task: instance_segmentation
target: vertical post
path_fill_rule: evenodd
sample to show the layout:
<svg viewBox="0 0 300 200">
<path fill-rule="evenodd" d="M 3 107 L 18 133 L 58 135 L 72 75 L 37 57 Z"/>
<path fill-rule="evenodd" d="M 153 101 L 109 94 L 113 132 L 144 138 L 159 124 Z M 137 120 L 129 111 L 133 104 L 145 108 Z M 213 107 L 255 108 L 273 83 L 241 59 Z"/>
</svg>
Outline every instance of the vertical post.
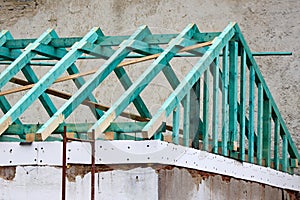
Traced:
<svg viewBox="0 0 300 200">
<path fill-rule="evenodd" d="M 240 131 L 239 149 L 240 155 L 240 160 L 245 161 L 245 114 L 246 96 L 246 53 L 244 49 L 240 52 L 242 52 L 241 57 L 241 62 L 240 89 Z"/>
<path fill-rule="evenodd" d="M 64 126 L 63 143 L 63 148 L 62 163 L 63 161 L 62 166 L 62 200 L 65 200 L 66 198 L 66 151 L 67 141 L 66 126 Z"/>
<path fill-rule="evenodd" d="M 208 151 L 209 142 L 208 138 L 209 138 L 208 130 L 209 122 L 209 73 L 207 69 L 204 73 L 203 94 L 203 138 L 203 150 Z"/>
<path fill-rule="evenodd" d="M 287 172 L 288 155 L 288 146 L 287 137 L 284 133 L 282 136 L 282 142 L 283 140 L 282 147 L 282 171 Z"/>
<path fill-rule="evenodd" d="M 237 73 L 238 53 L 238 43 L 234 41 L 233 41 L 229 43 L 229 48 L 230 52 L 229 56 L 230 60 L 229 79 L 229 121 L 230 141 L 230 152 L 232 153 L 236 151 L 237 149 Z"/>
<path fill-rule="evenodd" d="M 95 198 L 95 131 L 93 128 L 92 133 L 92 134 L 91 138 L 92 136 L 91 149 L 91 165 L 92 163 L 91 172 L 91 200 L 94 200 Z"/>
<path fill-rule="evenodd" d="M 270 155 L 271 149 L 270 151 L 271 145 L 271 112 L 272 112 L 270 100 L 266 97 L 266 94 L 264 94 L 263 113 L 263 157 L 265 160 L 265 165 L 266 167 L 270 167 L 270 161 L 271 163 Z"/>
<path fill-rule="evenodd" d="M 274 138 L 274 168 L 277 170 L 279 170 L 279 140 L 280 128 L 280 124 L 278 119 L 276 116 L 275 121 Z"/>
<path fill-rule="evenodd" d="M 189 147 L 190 133 L 189 134 L 190 130 L 190 91 L 188 91 L 184 99 L 183 100 L 184 108 L 184 112 L 183 129 L 183 145 L 187 147 Z"/>
<path fill-rule="evenodd" d="M 249 87 L 249 124 L 248 143 L 248 161 L 251 163 L 255 162 L 254 161 L 254 109 L 255 101 L 254 103 L 255 97 L 254 98 L 255 82 L 255 71 L 253 66 L 250 66 L 250 70 Z"/>
<path fill-rule="evenodd" d="M 195 83 L 190 91 L 190 137 L 192 140 L 192 147 L 196 149 L 199 149 L 199 136 L 200 112 L 200 79 Z"/>
<path fill-rule="evenodd" d="M 228 44 L 226 44 L 223 50 L 222 67 L 222 83 L 223 81 L 222 88 L 222 154 L 225 156 L 229 155 L 228 154 L 228 149 L 227 145 L 228 139 L 228 75 L 229 77 L 228 72 Z"/>
<path fill-rule="evenodd" d="M 212 152 L 214 153 L 218 153 L 218 108 L 219 98 L 218 100 L 219 94 L 218 96 L 219 90 L 219 56 L 217 56 L 214 63 L 215 63 L 215 66 L 213 66 L 213 120 L 212 133 L 213 143 L 213 147 Z"/>
<path fill-rule="evenodd" d="M 178 103 L 177 106 L 173 112 L 173 127 L 172 140 L 174 144 L 179 144 L 179 131 L 180 115 L 180 103 Z"/>
<path fill-rule="evenodd" d="M 263 127 L 263 88 L 261 83 L 258 83 L 258 104 L 257 121 L 257 163 L 258 165 L 262 165 L 262 158 L 263 140 L 263 135 L 262 133 L 263 129 L 262 125 Z"/>
</svg>

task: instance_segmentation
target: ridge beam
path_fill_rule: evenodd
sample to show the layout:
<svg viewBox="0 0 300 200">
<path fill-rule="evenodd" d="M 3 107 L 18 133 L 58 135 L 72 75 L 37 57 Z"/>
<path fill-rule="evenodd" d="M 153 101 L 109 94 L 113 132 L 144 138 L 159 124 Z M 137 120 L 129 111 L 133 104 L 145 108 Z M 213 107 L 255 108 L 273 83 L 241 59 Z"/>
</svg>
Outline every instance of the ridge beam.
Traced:
<svg viewBox="0 0 300 200">
<path fill-rule="evenodd" d="M 180 49 L 180 46 L 185 46 L 183 38 L 191 38 L 198 30 L 195 24 L 190 24 L 174 39 L 169 43 L 169 45 L 159 56 L 146 70 L 133 84 L 112 106 L 90 129 L 89 131 L 94 129 L 96 133 L 102 134 L 113 120 L 117 118 L 122 112 L 141 92 L 150 82 L 166 65 L 175 55 Z"/>
<path fill-rule="evenodd" d="M 192 87 L 200 77 L 210 66 L 210 65 L 219 54 L 226 44 L 234 35 L 235 31 L 233 28 L 236 23 L 230 23 L 221 34 L 217 37 L 209 48 L 187 75 L 181 82 L 175 90 L 163 104 L 161 107 L 153 117 L 144 128 L 142 131 L 143 135 L 147 135 L 148 138 L 151 138 L 161 124 L 161 120 L 167 118 L 173 111 L 182 100 L 185 97 Z"/>
<path fill-rule="evenodd" d="M 141 26 L 129 39 L 124 41 L 111 57 L 101 66 L 91 79 L 90 79 L 58 110 L 56 114 L 49 119 L 36 133 L 41 134 L 42 140 L 45 140 L 59 125 L 59 124 L 63 122 L 59 119 L 64 119 L 68 117 L 74 109 L 78 107 L 86 98 L 117 66 L 130 52 L 130 49 L 128 48 L 135 39 L 142 40 L 147 34 L 151 34 L 147 26 Z"/>
<path fill-rule="evenodd" d="M 13 123 L 37 98 L 44 93 L 44 92 L 64 71 L 68 68 L 82 55 L 82 51 L 77 50 L 87 41 L 94 42 L 98 39 L 99 28 L 93 28 L 81 41 L 75 44 L 71 49 L 61 60 L 57 62 L 55 66 L 49 70 L 49 72 L 40 79 L 35 85 L 32 89 L 31 89 L 0 119 L 0 135 L 7 129 L 9 125 Z M 12 69 L 11 71 L 15 72 L 16 70 L 15 64 L 18 68 L 23 67 L 24 63 L 18 64 L 20 60 L 21 61 L 27 61 L 27 57 L 35 56 L 33 55 L 36 54 L 30 51 L 36 44 L 30 45 L 28 49 L 27 48 L 24 53 L 20 56 L 10 65 Z M 48 35 L 48 31 L 40 37 L 40 38 L 45 40 L 49 37 Z M 12 77 L 7 78 L 1 74 L 0 81 L 5 80 L 9 81 Z M 61 124 L 65 117 L 59 116 L 58 120 Z M 6 74 L 10 70 L 5 70 Z M 39 43 L 40 39 L 35 42 Z M 0 85 L 2 85 L 2 82 L 0 82 Z"/>
</svg>

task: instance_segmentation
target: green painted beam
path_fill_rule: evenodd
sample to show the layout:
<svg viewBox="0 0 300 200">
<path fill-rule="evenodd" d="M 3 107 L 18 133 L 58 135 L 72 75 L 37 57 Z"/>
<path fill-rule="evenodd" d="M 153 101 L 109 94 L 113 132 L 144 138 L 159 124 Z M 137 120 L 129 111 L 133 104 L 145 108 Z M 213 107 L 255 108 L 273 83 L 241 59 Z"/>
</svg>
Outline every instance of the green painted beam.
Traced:
<svg viewBox="0 0 300 200">
<path fill-rule="evenodd" d="M 254 161 L 254 121 L 254 117 L 255 99 L 255 72 L 253 67 L 251 66 L 250 65 L 249 80 L 249 122 L 248 145 L 248 161 L 251 163 L 255 162 Z"/>
<path fill-rule="evenodd" d="M 213 43 L 202 57 L 191 70 L 187 75 L 181 82 L 175 90 L 163 104 L 161 107 L 145 127 L 143 131 L 147 132 L 150 137 L 155 129 L 154 127 L 152 130 L 152 126 L 158 123 L 161 119 L 165 119 L 174 109 L 177 105 L 184 97 L 191 88 L 204 72 L 208 70 L 210 65 L 217 56 L 219 56 L 219 53 L 233 36 L 235 31 L 233 30 L 234 23 L 230 23 L 226 28 L 220 35 Z"/>
<path fill-rule="evenodd" d="M 172 40 L 168 47 L 159 56 L 144 72 L 133 84 L 112 106 L 105 114 L 102 118 L 96 122 L 92 128 L 95 129 L 96 132 L 101 133 L 105 130 L 109 123 L 119 116 L 122 111 L 131 103 L 150 82 L 166 65 L 180 49 L 180 46 L 186 46 L 182 42 L 182 38 L 191 38 L 196 31 L 197 31 L 197 27 L 193 24 L 186 27 L 174 40 Z M 148 138 L 151 138 L 154 133 L 156 133 L 157 128 L 152 135 L 148 135 Z"/>
<path fill-rule="evenodd" d="M 190 100 L 191 100 L 190 94 L 190 90 L 186 95 L 182 101 L 183 101 L 183 105 L 184 109 L 183 114 L 183 146 L 189 147 L 190 141 L 190 135 L 191 117 L 193 116 L 190 116 L 191 110 L 191 104 Z"/>
<path fill-rule="evenodd" d="M 177 34 L 152 34 L 154 35 L 145 36 L 147 37 L 143 40 L 147 43 L 151 45 L 165 44 L 169 43 L 172 39 L 177 37 L 179 35 Z M 131 36 L 101 36 L 103 37 L 99 37 L 97 44 L 101 44 L 103 46 L 119 46 L 123 41 L 128 39 Z M 67 38 L 59 38 L 53 39 L 49 45 L 54 47 L 57 48 L 66 48 L 70 47 L 74 45 L 74 43 L 78 42 L 83 38 L 81 37 L 69 37 Z M 12 49 L 23 49 L 31 43 L 32 43 L 37 39 L 8 39 L 5 45 L 5 47 Z M 197 42 L 202 42 L 209 41 L 216 37 L 221 33 L 219 32 L 212 32 L 204 33 L 205 32 L 201 33 L 195 34 L 194 39 L 199 41 Z M 6 33 L 5 29 L 3 32 Z"/>
<path fill-rule="evenodd" d="M 283 133 L 281 134 L 286 134 L 288 142 L 288 152 L 292 158 L 297 158 L 300 163 L 300 156 L 297 148 L 293 141 L 291 136 L 280 113 L 278 108 L 264 79 L 260 71 L 258 66 L 251 53 L 250 49 L 247 44 L 237 24 L 236 24 L 234 28 L 238 34 L 238 38 L 241 44 L 245 50 L 247 55 L 247 65 L 249 66 L 253 66 L 254 68 L 259 81 L 261 82 L 264 90 L 272 105 L 273 110 L 277 117 L 278 117 L 282 130 L 283 128 Z"/>
<path fill-rule="evenodd" d="M 279 160 L 280 162 L 279 154 L 279 150 L 280 140 L 279 142 L 280 134 L 280 125 L 277 117 L 276 119 L 275 117 L 274 137 L 274 169 L 279 170 Z"/>
<path fill-rule="evenodd" d="M 0 99 L 0 107 L 4 114 L 8 112 L 8 111 L 11 107 L 10 103 L 8 101 L 5 96 L 1 96 Z M 0 48 L 2 48 L 2 46 L 6 41 L 9 35 L 9 32 L 7 31 L 1 31 L 0 36 Z M 21 122 L 18 118 L 16 121 L 17 124 L 21 124 Z M 0 51 L 0 56 L 1 54 L 1 49 Z M 9 55 L 9 52 L 8 53 Z"/>
<path fill-rule="evenodd" d="M 74 63 L 79 56 L 81 56 L 82 52 L 77 50 L 87 41 L 93 42 L 93 41 L 97 40 L 98 36 L 99 28 L 94 28 L 85 36 L 81 42 L 75 44 L 71 49 L 54 67 L 50 69 L 48 73 L 41 78 L 35 85 L 32 89 L 31 89 L 3 116 L 0 120 L 0 135 L 8 128 L 8 125 L 12 123 L 41 95 L 42 95 L 47 88 L 69 67 Z M 32 57 L 34 53 L 27 50 L 32 50 L 37 45 L 40 40 L 46 40 L 49 36 L 48 35 L 48 31 L 42 35 L 40 39 L 36 41 L 38 43 L 29 46 L 14 62 L 10 67 L 5 70 L 6 74 L 10 71 L 17 73 L 16 69 L 21 68 L 29 61 L 28 57 Z M 1 72 L 0 76 L 0 80 L 3 79 L 8 82 L 10 78 L 3 77 Z M 64 119 L 59 115 L 59 123 L 63 122 Z"/>
<path fill-rule="evenodd" d="M 246 67 L 247 69 L 246 62 L 246 54 L 244 50 L 242 49 L 241 57 L 240 80 L 240 107 L 239 111 L 240 115 L 240 131 L 239 146 L 240 160 L 245 161 L 245 142 L 246 138 L 245 135 L 245 131 L 246 105 Z"/>
<path fill-rule="evenodd" d="M 257 111 L 257 163 L 258 165 L 262 165 L 262 160 L 263 142 L 263 88 L 261 83 L 258 83 L 257 88 L 258 86 Z"/>
<path fill-rule="evenodd" d="M 218 152 L 218 139 L 219 129 L 218 131 L 219 119 L 219 80 L 219 56 L 218 56 L 214 59 L 216 60 L 212 63 L 215 64 L 211 67 L 213 67 L 213 104 L 212 123 L 212 140 L 213 138 L 212 152 L 217 154 Z"/>
<path fill-rule="evenodd" d="M 180 105 L 179 103 L 175 109 L 174 108 L 173 115 L 173 124 L 172 141 L 173 143 L 178 145 L 179 143 L 179 136 L 180 120 Z"/>
<path fill-rule="evenodd" d="M 228 44 L 225 44 L 225 46 L 223 49 L 223 55 L 224 55 L 222 59 L 222 103 L 222 155 L 227 156 L 228 154 L 228 139 L 229 131 L 228 126 L 229 122 L 229 118 L 228 114 L 229 114 L 228 95 L 229 74 L 228 65 L 229 64 L 228 59 L 228 53 L 229 49 Z"/>
<path fill-rule="evenodd" d="M 37 77 L 32 69 L 26 62 L 30 62 L 28 61 L 35 55 L 32 51 L 31 47 L 28 47 L 23 53 L 19 50 L 12 50 L 16 53 L 19 54 L 19 58 L 18 56 L 15 61 L 15 55 L 11 55 L 10 59 L 14 60 L 12 64 L 7 67 L 0 75 L 0 82 L 1 80 L 0 88 L 2 88 L 7 82 L 9 80 L 19 71 L 15 71 L 17 70 L 21 70 L 28 81 L 34 83 L 38 81 L 38 77 Z M 47 94 L 42 94 L 39 98 L 39 99 L 49 115 L 51 116 L 56 110 L 56 109 L 50 98 Z M 43 42 L 48 43 L 56 34 L 55 32 L 49 29 L 32 44 L 32 46 L 37 46 L 41 44 L 41 42 Z M 18 61 L 23 62 L 25 62 L 23 64 L 19 65 L 16 63 L 20 57 L 24 57 L 25 58 Z M 13 38 L 11 34 L 8 32 L 6 32 L 6 38 L 11 39 Z M 19 119 L 15 119 L 18 121 L 19 123 Z M 25 57 L 28 56 L 27 58 Z"/>
<path fill-rule="evenodd" d="M 190 91 L 190 114 L 189 112 L 190 118 L 190 127 L 189 131 L 190 137 L 192 140 L 192 148 L 199 149 L 199 144 L 200 134 L 202 131 L 201 129 L 203 124 L 200 118 L 200 78 L 194 85 Z"/>
<path fill-rule="evenodd" d="M 61 117 L 64 119 L 68 117 L 72 113 L 74 109 L 78 107 L 95 88 L 110 74 L 123 59 L 127 56 L 130 51 L 128 47 L 129 47 L 131 43 L 135 40 L 142 40 L 146 35 L 150 33 L 146 26 L 142 26 L 127 40 L 124 42 L 122 44 L 115 52 L 97 71 L 70 99 L 57 111 L 56 115 L 49 119 L 37 132 L 41 134 L 43 139 L 47 138 L 56 128 L 62 122 Z M 108 127 L 107 126 L 104 130 Z"/>
<path fill-rule="evenodd" d="M 229 70 L 229 126 L 230 148 L 231 152 L 232 152 L 236 151 L 237 147 L 237 91 L 237 83 L 238 75 L 237 77 L 238 69 L 237 65 L 238 63 L 238 43 L 234 41 L 230 41 L 229 44 L 229 52 L 230 50 L 229 59 L 229 65 L 230 63 Z"/>
<path fill-rule="evenodd" d="M 207 69 L 204 73 L 203 86 L 203 106 L 202 104 L 203 112 L 202 111 L 203 119 L 202 136 L 203 146 L 203 150 L 208 151 L 209 147 L 209 121 L 210 123 L 209 115 L 210 117 L 209 108 L 209 99 L 210 101 L 209 94 L 210 76 L 209 72 Z"/>
<path fill-rule="evenodd" d="M 265 159 L 265 165 L 266 167 L 270 167 L 271 157 L 271 117 L 272 109 L 271 104 L 269 99 L 264 95 L 263 108 L 263 150 L 263 159 Z"/>
</svg>

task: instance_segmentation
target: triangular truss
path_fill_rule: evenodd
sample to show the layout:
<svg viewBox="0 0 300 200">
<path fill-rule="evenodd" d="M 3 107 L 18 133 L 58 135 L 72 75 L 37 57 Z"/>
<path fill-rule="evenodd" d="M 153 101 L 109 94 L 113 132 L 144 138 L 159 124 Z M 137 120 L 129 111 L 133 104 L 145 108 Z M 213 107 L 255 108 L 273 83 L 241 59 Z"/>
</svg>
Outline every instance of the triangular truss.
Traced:
<svg viewBox="0 0 300 200">
<path fill-rule="evenodd" d="M 63 131 L 63 126 L 67 126 L 69 132 L 75 132 L 74 137 L 80 138 L 79 132 L 90 132 L 94 130 L 98 139 L 108 139 L 107 133 L 113 133 L 112 139 L 155 139 L 166 140 L 168 131 L 171 136 L 170 142 L 208 151 L 219 154 L 284 171 L 293 172 L 293 168 L 297 167 L 300 159 L 298 152 L 267 86 L 248 46 L 237 24 L 231 23 L 221 32 L 214 32 L 208 33 L 200 32 L 195 24 L 190 24 L 178 34 L 152 34 L 147 26 L 140 26 L 131 36 L 105 36 L 98 27 L 94 28 L 83 37 L 59 38 L 55 31 L 50 29 L 36 39 L 14 39 L 8 31 L 2 31 L 0 35 L 0 64 L 6 66 L 0 75 L 0 90 L 9 82 L 22 86 L 0 92 L 0 106 L 4 114 L 0 120 L 0 141 L 24 141 L 34 135 L 33 140 L 58 140 L 62 138 L 52 136 Z M 142 95 L 145 88 L 162 72 L 173 90 L 155 113 L 151 113 Z M 117 76 L 125 91 L 110 107 L 98 103 L 93 91 L 100 86 L 113 72 Z M 49 119 L 44 124 L 23 124 L 19 117 L 38 99 L 49 115 Z M 65 121 L 81 104 L 89 106 L 96 119 L 96 123 L 74 124 L 69 124 Z M 180 80 L 176 74 L 170 62 L 176 58 L 183 59 L 192 58 L 198 60 L 186 75 Z M 75 62 L 79 60 L 83 62 L 89 59 L 102 59 L 104 64 L 91 71 L 80 72 Z M 78 89 L 74 94 L 70 94 L 50 88 L 52 84 L 72 79 Z M 132 81 L 126 70 L 126 66 L 147 62 L 151 62 L 146 69 L 136 80 Z M 51 65 L 51 69 L 39 79 L 31 67 L 35 65 Z M 11 94 L 26 90 L 26 94 L 11 106 L 5 95 Z M 56 107 L 49 95 L 66 99 L 62 106 Z M 132 102 L 139 114 L 129 113 L 125 111 Z M 120 115 L 131 120 L 127 122 L 120 122 L 116 120 Z M 26 80 L 15 77 L 21 70 Z M 129 136 L 124 133 L 139 133 L 138 136 Z M 87 81 L 82 77 L 90 75 Z M 61 77 L 66 72 L 70 75 Z"/>
</svg>

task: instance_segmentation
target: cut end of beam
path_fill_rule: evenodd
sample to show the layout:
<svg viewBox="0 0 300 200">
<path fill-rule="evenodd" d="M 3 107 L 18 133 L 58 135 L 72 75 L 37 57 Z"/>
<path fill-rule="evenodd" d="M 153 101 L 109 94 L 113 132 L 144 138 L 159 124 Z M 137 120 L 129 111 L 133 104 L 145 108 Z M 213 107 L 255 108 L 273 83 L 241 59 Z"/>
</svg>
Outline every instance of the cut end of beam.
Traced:
<svg viewBox="0 0 300 200">
<path fill-rule="evenodd" d="M 11 117 L 9 117 L 1 124 L 0 125 L 0 135 L 2 135 L 9 126 L 10 124 L 11 126 L 12 122 Z"/>
<path fill-rule="evenodd" d="M 40 132 L 41 136 L 41 137 L 43 141 L 47 139 L 47 137 L 51 135 L 51 133 L 55 131 L 55 130 L 59 125 L 60 124 L 64 121 L 65 117 L 64 119 L 64 116 L 61 114 L 57 116 L 52 123 L 45 128 L 41 134 Z"/>
<path fill-rule="evenodd" d="M 95 133 L 96 132 L 104 133 L 107 128 L 109 127 L 111 122 L 113 122 L 116 117 L 116 113 L 114 112 L 110 113 L 106 118 L 105 117 L 101 124 L 97 126 L 99 127 L 93 127 L 92 126 L 91 130 L 94 129 L 95 129 Z M 104 114 L 103 118 L 105 116 Z M 95 126 L 97 124 L 93 125 Z"/>
<path fill-rule="evenodd" d="M 142 131 L 143 138 L 145 134 L 147 136 L 145 137 L 150 139 L 157 131 L 161 126 L 163 122 L 166 122 L 166 116 L 165 112 L 162 112 L 156 119 L 152 121 L 151 119 L 150 122 L 146 125 Z"/>
</svg>

